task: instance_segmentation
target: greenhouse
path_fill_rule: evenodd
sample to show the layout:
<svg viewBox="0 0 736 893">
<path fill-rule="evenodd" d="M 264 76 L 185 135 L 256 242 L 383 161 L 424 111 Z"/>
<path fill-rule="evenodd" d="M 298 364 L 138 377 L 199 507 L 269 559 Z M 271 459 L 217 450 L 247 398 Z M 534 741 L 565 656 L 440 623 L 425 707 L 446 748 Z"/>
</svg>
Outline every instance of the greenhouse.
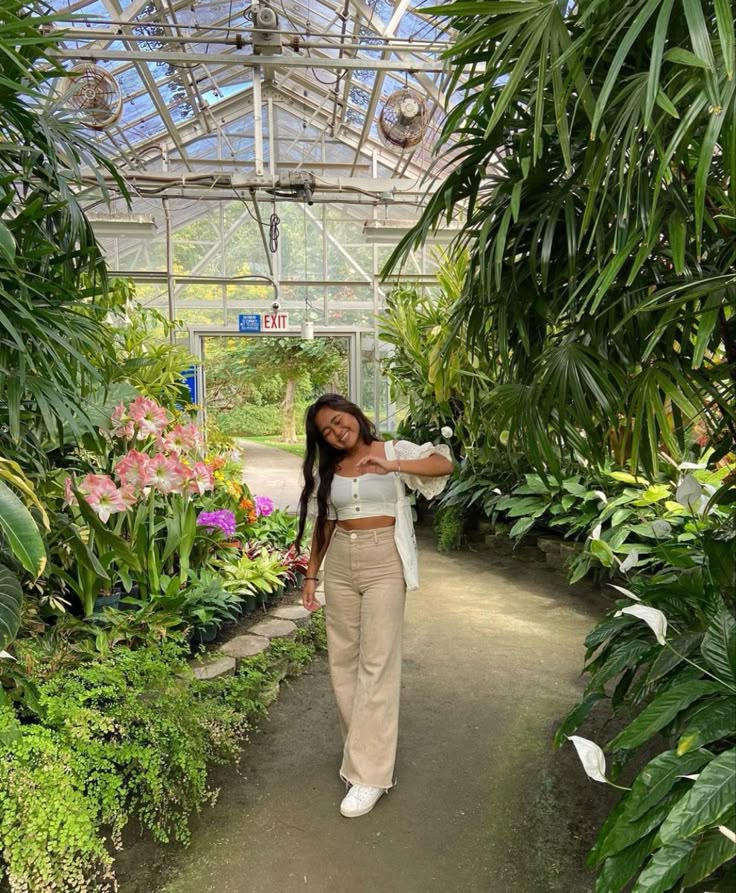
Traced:
<svg viewBox="0 0 736 893">
<path fill-rule="evenodd" d="M 0 0 L 0 892 L 327 893 L 734 893 L 736 880 L 736 12 L 733 0 L 457 0 L 444 4 L 398 0 Z"/>
</svg>

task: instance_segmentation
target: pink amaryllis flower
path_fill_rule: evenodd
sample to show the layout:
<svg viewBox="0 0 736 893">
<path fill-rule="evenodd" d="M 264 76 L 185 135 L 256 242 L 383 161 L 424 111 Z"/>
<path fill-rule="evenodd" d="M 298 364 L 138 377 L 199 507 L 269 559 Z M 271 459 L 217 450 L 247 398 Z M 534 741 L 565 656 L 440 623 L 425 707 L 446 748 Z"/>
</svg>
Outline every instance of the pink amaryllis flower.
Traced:
<svg viewBox="0 0 736 893">
<path fill-rule="evenodd" d="M 78 504 L 72 488 L 73 484 L 73 481 L 71 477 L 66 477 L 64 484 L 64 499 L 62 505 L 65 507 Z"/>
<path fill-rule="evenodd" d="M 85 476 L 77 488 L 82 495 L 88 496 L 98 487 L 105 484 L 105 482 L 113 480 L 107 475 L 102 475 L 91 473 Z"/>
<path fill-rule="evenodd" d="M 127 509 L 133 508 L 137 504 L 140 493 L 131 485 L 123 485 L 119 490 L 121 498 Z"/>
<path fill-rule="evenodd" d="M 187 454 L 195 450 L 199 450 L 203 444 L 203 440 L 198 428 L 193 423 L 185 426 L 179 424 L 166 434 L 164 442 L 167 450 L 173 452 L 183 454 Z"/>
<path fill-rule="evenodd" d="M 111 478 L 103 475 L 101 480 L 97 481 L 89 494 L 85 497 L 87 501 L 103 523 L 107 521 L 112 513 L 124 511 L 128 508 L 122 495 Z"/>
<path fill-rule="evenodd" d="M 165 429 L 169 422 L 167 411 L 153 400 L 138 396 L 129 406 L 129 415 L 134 422 L 137 430 L 137 438 L 142 440 L 150 436 L 156 436 Z"/>
<path fill-rule="evenodd" d="M 207 491 L 212 489 L 214 485 L 214 479 L 212 471 L 206 463 L 199 461 L 189 471 L 188 489 L 190 493 L 202 495 Z"/>
<path fill-rule="evenodd" d="M 150 484 L 163 493 L 181 492 L 189 476 L 189 470 L 173 457 L 168 457 L 160 453 L 151 459 L 148 467 Z"/>
<path fill-rule="evenodd" d="M 119 460 L 115 467 L 116 472 L 120 478 L 123 486 L 129 486 L 135 489 L 141 490 L 150 484 L 150 475 L 149 470 L 150 460 L 149 456 L 142 452 L 135 450 L 130 450 L 126 455 Z"/>
<path fill-rule="evenodd" d="M 126 408 L 122 401 L 113 411 L 111 415 L 112 428 L 111 432 L 114 436 L 125 439 L 132 439 L 135 433 L 135 425 Z"/>
</svg>

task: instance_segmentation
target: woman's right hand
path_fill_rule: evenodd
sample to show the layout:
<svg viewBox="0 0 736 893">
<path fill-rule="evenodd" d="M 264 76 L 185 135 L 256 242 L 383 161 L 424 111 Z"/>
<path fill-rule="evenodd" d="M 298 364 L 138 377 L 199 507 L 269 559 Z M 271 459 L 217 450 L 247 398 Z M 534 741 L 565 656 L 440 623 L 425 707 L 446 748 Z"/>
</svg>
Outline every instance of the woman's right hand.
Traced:
<svg viewBox="0 0 736 893">
<path fill-rule="evenodd" d="M 305 580 L 302 587 L 301 594 L 303 606 L 308 610 L 312 612 L 318 610 L 321 606 L 316 597 L 317 580 Z"/>
</svg>

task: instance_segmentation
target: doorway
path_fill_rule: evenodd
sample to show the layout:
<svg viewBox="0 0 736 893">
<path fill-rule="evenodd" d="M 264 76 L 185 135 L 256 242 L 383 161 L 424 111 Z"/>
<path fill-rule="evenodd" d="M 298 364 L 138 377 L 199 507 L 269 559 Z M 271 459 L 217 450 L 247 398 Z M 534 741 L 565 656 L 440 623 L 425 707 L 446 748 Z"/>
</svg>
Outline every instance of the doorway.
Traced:
<svg viewBox="0 0 736 893">
<path fill-rule="evenodd" d="M 316 329 L 314 340 L 304 341 L 298 332 L 282 332 L 277 335 L 258 333 L 242 333 L 228 329 L 203 328 L 189 330 L 190 351 L 201 361 L 196 370 L 196 391 L 201 425 L 206 425 L 209 416 L 227 434 L 238 436 L 270 435 L 289 442 L 300 439 L 304 410 L 309 401 L 319 394 L 333 389 L 357 403 L 361 392 L 360 329 Z"/>
</svg>

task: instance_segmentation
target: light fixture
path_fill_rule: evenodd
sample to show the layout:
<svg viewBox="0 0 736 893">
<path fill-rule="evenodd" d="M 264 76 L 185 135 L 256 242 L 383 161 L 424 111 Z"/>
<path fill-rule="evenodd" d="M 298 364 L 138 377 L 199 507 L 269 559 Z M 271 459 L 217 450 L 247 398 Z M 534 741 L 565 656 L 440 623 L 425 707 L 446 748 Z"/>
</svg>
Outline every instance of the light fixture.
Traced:
<svg viewBox="0 0 736 893">
<path fill-rule="evenodd" d="M 153 217 L 144 215 L 133 215 L 117 217 L 96 217 L 87 215 L 95 235 L 109 237 L 120 236 L 141 236 L 154 235 L 157 231 L 156 223 Z"/>
<path fill-rule="evenodd" d="M 363 234 L 366 244 L 395 244 L 409 232 L 411 228 L 415 225 L 416 221 L 408 221 L 394 220 L 390 222 L 384 221 L 366 220 L 363 227 Z M 463 229 L 459 226 L 444 226 L 436 232 L 427 234 L 424 241 L 428 244 L 449 244 Z"/>
<path fill-rule="evenodd" d="M 303 321 L 301 324 L 301 339 L 307 341 L 313 341 L 315 337 L 314 332 L 314 323 L 311 321 Z"/>
</svg>

